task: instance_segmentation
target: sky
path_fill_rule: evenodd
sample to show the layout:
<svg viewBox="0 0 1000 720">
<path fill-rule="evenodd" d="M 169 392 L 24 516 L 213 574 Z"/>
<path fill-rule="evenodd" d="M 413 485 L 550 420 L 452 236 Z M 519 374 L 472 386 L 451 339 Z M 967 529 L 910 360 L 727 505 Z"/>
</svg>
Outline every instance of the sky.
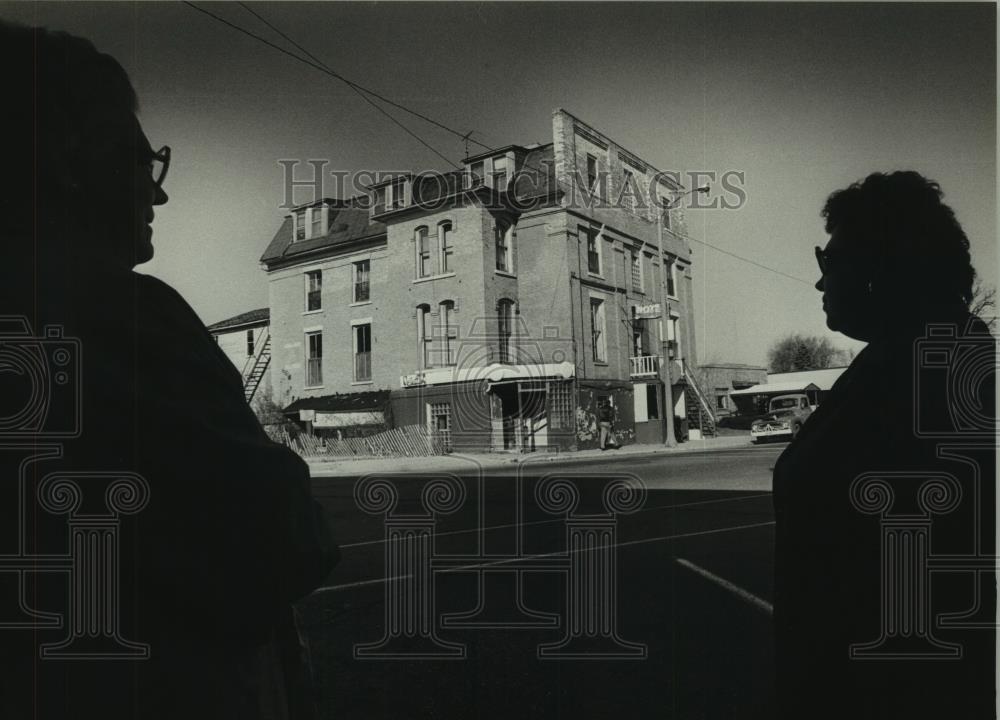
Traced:
<svg viewBox="0 0 1000 720">
<path fill-rule="evenodd" d="M 991 3 L 430 3 L 261 3 L 252 9 L 344 76 L 492 146 L 551 141 L 551 111 L 563 107 L 663 171 L 743 172 L 746 201 L 739 209 L 687 209 L 693 259 L 698 362 L 765 363 L 768 347 L 791 332 L 828 337 L 840 348 L 858 350 L 862 345 L 825 329 L 812 247 L 827 242 L 819 212 L 828 194 L 875 171 L 914 169 L 938 181 L 970 238 L 974 265 L 987 285 L 997 285 L 996 87 L 996 7 Z M 284 183 L 280 159 L 325 159 L 336 170 L 445 170 L 447 165 L 341 83 L 180 3 L 0 3 L 0 18 L 81 34 L 118 59 L 130 74 L 140 99 L 140 119 L 154 147 L 169 143 L 174 154 L 165 186 L 171 201 L 158 209 L 154 229 L 155 259 L 139 268 L 176 286 L 207 324 L 267 304 L 267 281 L 258 259 L 281 223 Z M 397 117 L 448 158 L 460 162 L 465 148 L 459 139 L 394 110 Z M 282 40 L 237 3 L 197 4 L 281 45 Z M 783 275 L 726 255 L 715 248 L 748 258 Z"/>
</svg>

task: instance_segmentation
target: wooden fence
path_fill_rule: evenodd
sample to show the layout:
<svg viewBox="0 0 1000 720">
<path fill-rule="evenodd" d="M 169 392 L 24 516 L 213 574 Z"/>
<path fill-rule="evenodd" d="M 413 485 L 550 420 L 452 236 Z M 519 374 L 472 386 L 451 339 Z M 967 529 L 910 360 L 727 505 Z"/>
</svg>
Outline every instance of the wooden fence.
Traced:
<svg viewBox="0 0 1000 720">
<path fill-rule="evenodd" d="M 339 439 L 318 437 L 306 434 L 293 438 L 283 428 L 272 434 L 273 439 L 284 444 L 306 459 L 354 459 L 416 457 L 439 455 L 445 454 L 442 439 L 422 426 L 412 425 L 389 430 L 376 434 L 363 437 Z"/>
</svg>

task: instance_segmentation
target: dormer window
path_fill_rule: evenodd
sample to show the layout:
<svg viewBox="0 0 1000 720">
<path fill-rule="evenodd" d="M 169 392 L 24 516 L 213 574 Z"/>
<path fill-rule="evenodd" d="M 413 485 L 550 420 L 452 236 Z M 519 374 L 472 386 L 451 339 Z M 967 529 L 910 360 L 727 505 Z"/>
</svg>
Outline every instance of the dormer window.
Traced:
<svg viewBox="0 0 1000 720">
<path fill-rule="evenodd" d="M 318 206 L 311 209 L 311 216 L 310 237 L 313 238 L 321 237 L 326 234 L 326 230 L 324 216 L 326 215 L 325 208 L 321 206 Z"/>
<path fill-rule="evenodd" d="M 372 214 L 377 215 L 383 213 L 386 208 L 386 189 L 383 187 L 379 187 L 372 191 Z"/>
<path fill-rule="evenodd" d="M 392 183 L 389 187 L 390 192 L 389 205 L 389 209 L 398 209 L 405 206 L 405 182 L 401 180 Z"/>
<path fill-rule="evenodd" d="M 313 238 L 321 237 L 327 233 L 327 214 L 325 206 L 321 205 L 310 208 L 305 208 L 294 211 L 291 216 L 293 224 L 293 241 L 300 241 Z"/>
<path fill-rule="evenodd" d="M 508 173 L 508 161 L 506 156 L 499 156 L 492 159 L 493 170 L 492 175 L 493 189 L 502 190 L 506 189 Z"/>
<path fill-rule="evenodd" d="M 293 213 L 292 217 L 293 221 L 293 239 L 296 241 L 300 241 L 306 239 L 306 210 L 302 209 Z"/>
<path fill-rule="evenodd" d="M 484 177 L 484 161 L 478 161 L 471 164 L 469 168 L 471 179 L 471 185 L 474 186 L 481 184 Z"/>
</svg>

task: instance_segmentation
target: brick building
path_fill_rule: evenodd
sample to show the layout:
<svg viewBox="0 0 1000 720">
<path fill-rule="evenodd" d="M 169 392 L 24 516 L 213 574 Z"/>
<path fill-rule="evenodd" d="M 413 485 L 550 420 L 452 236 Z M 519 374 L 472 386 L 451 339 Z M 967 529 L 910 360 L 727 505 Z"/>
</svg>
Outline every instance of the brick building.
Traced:
<svg viewBox="0 0 1000 720">
<path fill-rule="evenodd" d="M 317 431 L 344 424 L 329 409 L 350 401 L 354 412 L 380 412 L 388 425 L 429 425 L 458 450 L 572 449 L 596 446 L 598 407 L 606 403 L 613 407 L 615 433 L 620 443 L 664 441 L 667 414 L 685 416 L 686 359 L 695 357 L 690 253 L 680 208 L 667 211 L 661 224 L 655 200 L 672 201 L 686 189 L 568 112 L 553 113 L 551 144 L 505 147 L 466 159 L 463 173 L 395 176 L 369 186 L 369 195 L 346 200 L 325 199 L 292 209 L 261 258 L 269 283 L 275 400 Z M 670 409 L 666 407 L 665 387 L 671 387 Z"/>
</svg>

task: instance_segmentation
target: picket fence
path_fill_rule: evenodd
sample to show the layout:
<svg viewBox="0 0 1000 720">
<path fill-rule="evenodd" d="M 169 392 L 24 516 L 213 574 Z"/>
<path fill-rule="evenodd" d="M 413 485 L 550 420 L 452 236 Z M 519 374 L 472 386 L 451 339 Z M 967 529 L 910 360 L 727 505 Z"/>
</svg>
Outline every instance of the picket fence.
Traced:
<svg viewBox="0 0 1000 720">
<path fill-rule="evenodd" d="M 302 433 L 293 439 L 284 428 L 272 434 L 273 439 L 284 444 L 305 458 L 312 459 L 326 458 L 335 459 L 352 459 L 418 457 L 444 454 L 444 445 L 441 438 L 422 426 L 412 425 L 392 429 L 368 436 L 342 439 L 322 438 Z"/>
</svg>

